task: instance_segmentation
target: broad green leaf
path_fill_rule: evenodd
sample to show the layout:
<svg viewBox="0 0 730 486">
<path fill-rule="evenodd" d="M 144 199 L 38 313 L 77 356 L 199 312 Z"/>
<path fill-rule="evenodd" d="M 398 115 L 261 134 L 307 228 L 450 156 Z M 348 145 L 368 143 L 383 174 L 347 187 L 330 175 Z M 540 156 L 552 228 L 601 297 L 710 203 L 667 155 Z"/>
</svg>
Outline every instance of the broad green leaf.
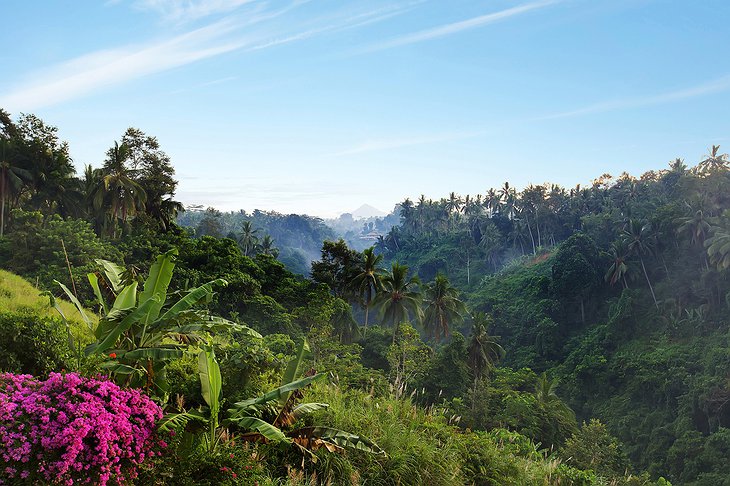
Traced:
<svg viewBox="0 0 730 486">
<path fill-rule="evenodd" d="M 126 375 L 130 375 L 137 372 L 141 373 L 143 371 L 133 367 L 113 361 L 101 364 L 101 368 L 108 370 L 113 373 L 117 374 Z"/>
<path fill-rule="evenodd" d="M 292 410 L 292 414 L 295 418 L 299 418 L 307 414 L 312 413 L 319 410 L 327 409 L 330 405 L 326 403 L 313 402 L 309 403 L 305 403 L 295 406 Z"/>
<path fill-rule="evenodd" d="M 386 453 L 374 442 L 366 438 L 334 428 L 318 426 L 306 427 L 291 432 L 286 435 L 292 438 L 297 438 L 318 439 L 330 442 L 342 448 L 353 449 L 380 455 L 386 455 Z"/>
<path fill-rule="evenodd" d="M 118 311 L 132 309 L 136 304 L 137 290 L 138 282 L 133 282 L 122 289 L 118 294 L 113 304 L 112 311 Z"/>
<path fill-rule="evenodd" d="M 99 259 L 95 260 L 97 264 L 103 267 L 107 279 L 112 287 L 113 293 L 118 294 L 122 289 L 122 280 L 121 276 L 124 271 L 124 268 L 112 262 L 106 260 Z"/>
<path fill-rule="evenodd" d="M 163 255 L 159 255 L 150 269 L 149 275 L 144 284 L 144 288 L 140 296 L 140 302 L 144 302 L 156 296 L 159 304 L 151 307 L 149 312 L 142 320 L 143 326 L 156 320 L 165 301 L 167 296 L 167 291 L 172 278 L 175 265 L 173 258 L 178 253 L 176 249 L 172 249 Z"/>
<path fill-rule="evenodd" d="M 291 392 L 302 388 L 317 380 L 324 378 L 327 374 L 319 374 L 301 379 L 287 384 L 277 388 L 259 397 L 238 402 L 234 404 L 233 408 L 228 410 L 229 413 L 235 415 L 249 413 L 253 410 L 257 410 L 261 406 L 273 401 L 281 401 L 282 397 L 286 396 L 288 397 Z"/>
<path fill-rule="evenodd" d="M 99 343 L 94 347 L 93 352 L 97 353 L 101 353 L 113 346 L 121 335 L 128 330 L 131 326 L 139 321 L 148 311 L 149 307 L 156 304 L 155 298 L 148 300 L 127 315 L 122 321 L 109 331 Z M 89 349 L 87 346 L 87 353 L 89 353 Z M 125 290 L 130 287 L 129 285 Z"/>
<path fill-rule="evenodd" d="M 226 286 L 227 282 L 223 279 L 216 279 L 194 289 L 176 303 L 169 309 L 157 320 L 155 324 L 164 322 L 172 319 L 181 312 L 189 309 L 201 300 L 204 296 L 212 294 L 213 290 L 213 286 L 218 285 Z"/>
<path fill-rule="evenodd" d="M 165 432 L 170 430 L 185 427 L 189 421 L 199 421 L 203 423 L 208 423 L 210 418 L 201 411 L 193 410 L 187 412 L 167 414 L 157 423 L 159 430 Z"/>
<path fill-rule="evenodd" d="M 232 420 L 240 429 L 251 431 L 255 431 L 270 441 L 281 442 L 288 442 L 289 440 L 281 430 L 265 421 L 255 417 L 246 416 Z"/>
<path fill-rule="evenodd" d="M 215 358 L 214 350 L 211 349 L 200 352 L 198 356 L 198 366 L 201 385 L 202 395 L 204 399 L 209 406 L 212 414 L 217 414 L 220 408 L 220 396 L 222 385 L 222 380 L 219 366 Z"/>
<path fill-rule="evenodd" d="M 311 354 L 307 339 L 304 338 L 295 357 L 289 362 L 282 378 L 282 386 L 294 381 L 300 376 L 301 376 L 302 370 L 301 370 L 304 359 Z M 287 392 L 279 398 L 280 405 L 284 405 L 287 401 L 291 392 Z"/>
<path fill-rule="evenodd" d="M 87 277 L 95 295 L 97 299 L 101 305 L 105 316 L 109 311 L 100 289 L 98 281 L 98 276 L 94 273 L 88 273 Z"/>
<path fill-rule="evenodd" d="M 76 297 L 65 285 L 55 279 L 54 282 L 60 286 L 74 305 L 75 305 L 85 323 L 90 327 L 92 326 L 91 322 L 85 313 L 83 307 Z"/>
</svg>

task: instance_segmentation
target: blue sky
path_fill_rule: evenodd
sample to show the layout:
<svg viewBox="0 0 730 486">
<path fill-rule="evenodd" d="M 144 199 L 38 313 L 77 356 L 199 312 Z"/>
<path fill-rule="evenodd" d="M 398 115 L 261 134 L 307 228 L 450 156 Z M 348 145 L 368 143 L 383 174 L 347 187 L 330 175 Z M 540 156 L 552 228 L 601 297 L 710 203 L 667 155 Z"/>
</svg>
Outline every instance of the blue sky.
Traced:
<svg viewBox="0 0 730 486">
<path fill-rule="evenodd" d="M 366 0 L 184 0 L 36 1 L 2 0 L 0 106 L 14 114 L 33 113 L 59 127 L 77 166 L 102 164 L 105 150 L 131 125 L 157 137 L 175 165 L 180 183 L 177 197 L 185 203 L 210 205 L 226 210 L 260 208 L 330 217 L 367 203 L 386 211 L 405 197 L 442 197 L 451 192 L 477 194 L 508 181 L 519 188 L 531 183 L 585 184 L 603 173 L 641 172 L 662 168 L 677 156 L 694 165 L 713 143 L 730 149 L 730 55 L 727 50 L 730 3 L 725 0 L 680 1 L 640 0 Z"/>
</svg>

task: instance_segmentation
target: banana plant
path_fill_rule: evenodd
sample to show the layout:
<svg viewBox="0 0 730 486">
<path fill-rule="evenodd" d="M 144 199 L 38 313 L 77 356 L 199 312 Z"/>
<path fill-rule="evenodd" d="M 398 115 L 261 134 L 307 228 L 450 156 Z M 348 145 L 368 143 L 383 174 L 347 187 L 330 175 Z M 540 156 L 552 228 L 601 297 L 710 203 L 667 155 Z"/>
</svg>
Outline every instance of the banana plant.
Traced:
<svg viewBox="0 0 730 486">
<path fill-rule="evenodd" d="M 374 442 L 360 436 L 330 427 L 314 426 L 291 429 L 297 420 L 304 415 L 329 407 L 324 403 L 297 403 L 302 397 L 302 389 L 315 381 L 324 378 L 326 374 L 314 374 L 301 378 L 304 360 L 309 353 L 309 347 L 305 339 L 301 344 L 296 357 L 291 360 L 283 376 L 281 386 L 259 397 L 235 403 L 227 412 L 227 417 L 221 421 L 219 417 L 221 386 L 220 371 L 212 346 L 205 347 L 199 354 L 199 372 L 202 394 L 207 405 L 194 410 L 168 414 L 159 422 L 158 427 L 162 432 L 183 429 L 183 442 L 190 448 L 199 443 L 210 453 L 214 453 L 223 431 L 229 428 L 243 432 L 238 436 L 241 440 L 287 444 L 297 447 L 315 462 L 317 457 L 310 452 L 322 447 L 331 452 L 340 452 L 345 449 L 354 449 L 377 454 L 385 454 Z M 205 427 L 205 434 L 196 434 L 196 429 L 200 430 L 201 426 Z"/>
<path fill-rule="evenodd" d="M 244 432 L 239 438 L 248 441 L 275 442 L 288 443 L 298 448 L 316 462 L 316 457 L 311 451 L 323 448 L 331 452 L 340 452 L 346 449 L 354 449 L 376 454 L 386 454 L 377 444 L 361 436 L 330 427 L 317 426 L 293 428 L 299 418 L 316 411 L 328 408 L 328 404 L 315 402 L 297 404 L 303 397 L 302 389 L 314 382 L 322 379 L 327 375 L 310 372 L 303 373 L 304 359 L 310 355 L 310 348 L 305 338 L 300 346 L 296 356 L 290 361 L 283 375 L 281 386 L 259 397 L 237 402 L 228 411 L 227 423 L 233 425 Z"/>
<path fill-rule="evenodd" d="M 210 344 L 198 353 L 198 368 L 201 387 L 201 393 L 207 406 L 194 410 L 167 414 L 158 424 L 159 430 L 164 431 L 185 428 L 190 424 L 199 424 L 206 427 L 206 433 L 202 435 L 202 444 L 207 452 L 214 453 L 220 439 L 219 420 L 221 401 L 222 379 L 219 365 L 218 365 L 212 345 Z M 192 433 L 188 431 L 188 438 L 184 441 L 190 444 L 194 442 Z"/>
<path fill-rule="evenodd" d="M 101 308 L 102 315 L 94 331 L 96 341 L 85 348 L 86 355 L 101 354 L 111 358 L 103 365 L 120 384 L 143 388 L 150 394 L 166 400 L 169 388 L 165 378 L 166 365 L 172 360 L 181 357 L 189 344 L 204 342 L 208 334 L 228 330 L 236 330 L 257 337 L 261 336 L 251 329 L 195 308 L 200 302 L 208 302 L 212 297 L 214 287 L 228 285 L 224 279 L 217 279 L 193 289 L 177 300 L 168 298 L 168 290 L 173 274 L 177 250 L 173 249 L 157 257 L 140 292 L 137 281 L 123 278 L 124 268 L 106 260 L 97 260 L 104 273 L 104 290 L 114 298 L 108 303 L 102 291 L 102 281 L 96 273 L 88 274 L 88 280 Z M 58 283 L 78 309 L 83 318 L 87 319 L 79 302 L 67 288 Z"/>
</svg>

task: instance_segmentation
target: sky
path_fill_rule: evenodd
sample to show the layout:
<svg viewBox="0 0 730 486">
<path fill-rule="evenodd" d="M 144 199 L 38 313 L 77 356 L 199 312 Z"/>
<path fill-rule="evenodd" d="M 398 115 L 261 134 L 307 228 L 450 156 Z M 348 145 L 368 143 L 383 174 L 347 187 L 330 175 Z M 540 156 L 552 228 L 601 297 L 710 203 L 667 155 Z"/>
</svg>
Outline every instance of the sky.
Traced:
<svg viewBox="0 0 730 486">
<path fill-rule="evenodd" d="M 588 183 L 602 174 L 640 173 L 663 168 L 677 156 L 694 166 L 714 143 L 730 149 L 730 62 L 727 36 L 730 8 L 728 0 L 335 0 L 35 0 L 1 0 L 0 107 L 14 115 L 32 113 L 58 128 L 60 137 L 69 143 L 76 168 L 102 165 L 105 152 L 131 126 L 156 137 L 171 158 L 179 181 L 177 198 L 187 205 L 213 206 L 221 210 L 258 209 L 332 217 L 366 203 L 387 212 L 406 197 L 444 198 L 450 192 L 475 195 L 508 181 L 516 187 L 549 182 L 569 187 Z"/>
</svg>

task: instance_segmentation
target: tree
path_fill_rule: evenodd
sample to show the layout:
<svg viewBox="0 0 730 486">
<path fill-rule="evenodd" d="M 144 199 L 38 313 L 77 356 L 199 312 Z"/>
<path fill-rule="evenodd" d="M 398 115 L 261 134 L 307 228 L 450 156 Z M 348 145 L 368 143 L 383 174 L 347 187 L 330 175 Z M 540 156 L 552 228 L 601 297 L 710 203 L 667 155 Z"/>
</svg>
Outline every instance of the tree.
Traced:
<svg viewBox="0 0 730 486">
<path fill-rule="evenodd" d="M 730 268 L 730 223 L 730 212 L 726 211 L 719 223 L 711 228 L 712 236 L 707 239 L 704 244 L 707 249 L 707 254 L 711 263 L 715 265 L 720 270 Z"/>
<path fill-rule="evenodd" d="M 138 211 L 144 208 L 146 197 L 143 187 L 135 179 L 137 173 L 126 165 L 130 155 L 130 149 L 125 143 L 119 144 L 115 142 L 114 146 L 107 153 L 107 158 L 102 169 L 102 177 L 100 185 L 96 188 L 94 196 L 94 206 L 97 211 L 102 211 L 109 216 L 107 232 L 111 236 L 116 238 L 118 219 L 124 224 Z"/>
<path fill-rule="evenodd" d="M 610 251 L 611 264 L 603 279 L 613 285 L 620 280 L 623 284 L 623 288 L 627 288 L 626 277 L 629 268 L 626 262 L 628 253 L 625 243 L 621 240 L 612 243 Z"/>
<path fill-rule="evenodd" d="M 728 158 L 728 154 L 719 154 L 720 145 L 712 145 L 707 156 L 697 165 L 697 172 L 702 175 L 707 175 L 727 170 L 730 162 Z"/>
<path fill-rule="evenodd" d="M 199 236 L 206 236 L 219 237 L 222 235 L 223 227 L 221 220 L 222 213 L 214 208 L 209 206 L 204 212 L 204 216 L 197 225 L 195 233 Z"/>
<path fill-rule="evenodd" d="M 241 226 L 241 232 L 238 239 L 239 245 L 240 245 L 245 256 L 252 256 L 258 242 L 258 238 L 256 234 L 260 230 L 253 227 L 253 223 L 250 221 L 244 221 Z"/>
<path fill-rule="evenodd" d="M 352 279 L 352 285 L 362 299 L 363 306 L 365 311 L 364 325 L 367 329 L 369 317 L 369 310 L 376 295 L 382 286 L 383 271 L 379 266 L 383 259 L 383 255 L 376 255 L 373 247 L 363 250 L 363 260 L 362 264 L 359 268 L 359 273 Z"/>
<path fill-rule="evenodd" d="M 375 299 L 374 305 L 379 308 L 379 317 L 382 322 L 393 327 L 393 343 L 396 338 L 400 324 L 410 322 L 411 316 L 419 321 L 423 318 L 421 307 L 422 295 L 418 288 L 420 281 L 417 277 L 408 277 L 408 267 L 394 262 L 391 268 L 391 272 L 385 274 L 382 279 L 383 290 Z"/>
<path fill-rule="evenodd" d="M 449 337 L 450 325 L 462 322 L 467 314 L 466 306 L 458 297 L 460 292 L 451 285 L 447 277 L 439 273 L 432 283 L 427 286 L 424 293 L 425 297 L 425 307 L 423 321 L 423 325 L 428 334 L 438 342 L 443 337 Z"/>
<path fill-rule="evenodd" d="M 498 338 L 489 334 L 490 317 L 485 314 L 480 312 L 475 312 L 472 316 L 472 323 L 471 334 L 467 349 L 469 357 L 469 365 L 472 371 L 474 379 L 473 392 L 473 408 L 476 402 L 476 393 L 479 382 L 483 379 L 499 360 L 503 359 L 506 353 L 502 346 L 497 342 Z"/>
<path fill-rule="evenodd" d="M 0 237 L 4 236 L 5 228 L 5 221 L 6 209 L 11 199 L 18 196 L 23 186 L 31 180 L 31 174 L 23 165 L 20 160 L 20 153 L 17 146 L 17 142 L 4 136 L 0 136 Z"/>
<path fill-rule="evenodd" d="M 262 239 L 258 249 L 259 253 L 266 255 L 272 256 L 276 258 L 279 253 L 279 249 L 274 246 L 274 241 L 272 237 L 268 234 Z"/>
<path fill-rule="evenodd" d="M 627 226 L 624 230 L 623 235 L 629 251 L 635 254 L 639 257 L 643 272 L 651 293 L 655 305 L 658 310 L 658 304 L 655 293 L 647 272 L 643 256 L 652 253 L 653 236 L 650 224 L 636 219 L 630 219 Z"/>
<path fill-rule="evenodd" d="M 342 238 L 336 242 L 330 241 L 325 241 L 322 246 L 321 255 L 321 260 L 311 262 L 311 278 L 317 282 L 326 283 L 336 296 L 351 302 L 355 300 L 355 293 L 351 284 L 354 278 L 358 273 L 363 264 L 363 255 L 356 251 L 349 248 Z"/>
</svg>

